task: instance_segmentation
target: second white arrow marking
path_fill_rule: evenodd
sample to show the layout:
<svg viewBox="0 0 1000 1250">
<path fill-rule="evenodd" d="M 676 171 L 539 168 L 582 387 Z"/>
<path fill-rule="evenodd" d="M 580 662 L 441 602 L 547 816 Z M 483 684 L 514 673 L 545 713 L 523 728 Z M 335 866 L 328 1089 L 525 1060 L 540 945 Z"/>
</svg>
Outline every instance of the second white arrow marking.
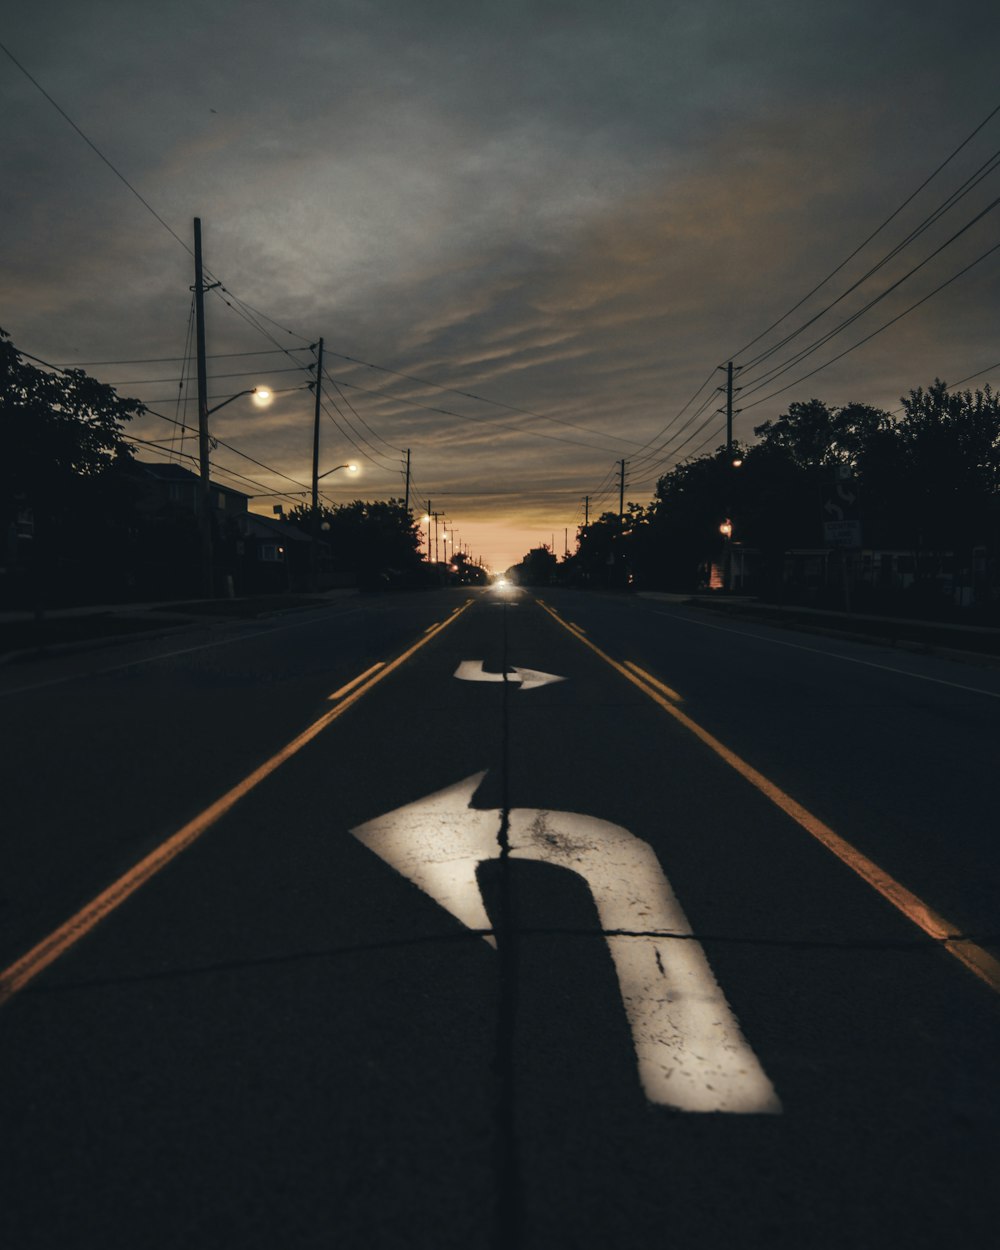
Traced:
<svg viewBox="0 0 1000 1250">
<path fill-rule="evenodd" d="M 742 1033 L 650 845 L 617 825 L 580 814 L 535 809 L 513 809 L 509 817 L 510 857 L 551 863 L 583 876 L 592 893 L 616 970 L 638 1062 L 638 1075 L 647 1098 L 687 1111 L 777 1114 L 782 1108 L 772 1085 Z M 479 864 L 500 857 L 498 834 L 501 813 L 468 806 L 485 773 L 479 773 L 457 784 L 353 829 L 354 836 L 471 929 L 491 929 L 475 875 Z"/>
<path fill-rule="evenodd" d="M 522 691 L 565 680 L 564 677 L 522 667 L 512 667 L 505 676 L 507 681 L 520 684 Z M 460 662 L 453 676 L 459 680 L 486 682 L 501 682 L 505 680 L 504 673 L 484 672 L 482 660 L 468 660 Z"/>
</svg>

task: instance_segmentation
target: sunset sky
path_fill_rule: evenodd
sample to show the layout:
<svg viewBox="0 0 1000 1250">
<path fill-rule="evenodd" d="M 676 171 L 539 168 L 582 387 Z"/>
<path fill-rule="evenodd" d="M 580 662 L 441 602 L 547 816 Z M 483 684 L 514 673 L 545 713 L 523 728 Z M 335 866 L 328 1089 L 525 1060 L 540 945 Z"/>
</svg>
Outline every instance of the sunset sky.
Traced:
<svg viewBox="0 0 1000 1250">
<path fill-rule="evenodd" d="M 320 470 L 354 459 L 362 472 L 326 478 L 326 499 L 402 497 L 401 458 L 411 448 L 415 512 L 430 498 L 476 555 L 500 570 L 540 543 L 572 541 L 588 494 L 592 515 L 617 504 L 617 460 L 628 460 L 626 498 L 648 501 L 658 475 L 683 458 L 714 449 L 724 437 L 720 373 L 684 408 L 720 363 L 743 363 L 736 437 L 809 397 L 898 408 L 900 394 L 934 379 L 1000 384 L 1000 250 L 1000 210 L 985 212 L 1000 194 L 1000 111 L 995 65 L 1000 10 L 979 0 L 646 0 L 463 0 L 177 0 L 156 7 L 117 0 L 37 0 L 0 26 L 4 209 L 0 245 L 0 324 L 24 353 L 90 372 L 183 425 L 149 415 L 131 427 L 143 459 L 197 453 L 193 363 L 186 363 L 193 280 L 192 218 L 202 218 L 206 265 L 219 283 L 207 305 L 212 403 L 256 384 L 278 391 L 268 409 L 239 398 L 213 418 L 212 433 L 259 464 L 221 445 L 212 456 L 220 480 L 246 491 L 259 512 L 306 499 L 313 441 L 308 346 L 323 335 L 328 355 Z M 752 362 L 849 289 L 968 182 L 982 177 L 934 223 L 767 361 Z M 775 370 L 904 277 L 897 288 L 818 350 L 769 380 Z M 953 283 L 840 360 L 805 377 L 953 278 Z M 855 257 L 847 259 L 968 137 L 969 141 Z"/>
</svg>

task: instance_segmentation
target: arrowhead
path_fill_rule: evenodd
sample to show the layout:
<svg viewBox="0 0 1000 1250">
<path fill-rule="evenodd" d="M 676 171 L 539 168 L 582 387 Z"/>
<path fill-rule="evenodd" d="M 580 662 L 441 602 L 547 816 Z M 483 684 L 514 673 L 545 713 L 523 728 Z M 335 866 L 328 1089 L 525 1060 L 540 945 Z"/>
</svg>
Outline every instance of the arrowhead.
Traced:
<svg viewBox="0 0 1000 1250">
<path fill-rule="evenodd" d="M 454 673 L 454 678 L 469 681 L 502 682 L 506 680 L 512 683 L 520 683 L 522 689 L 529 689 L 564 680 L 562 677 L 527 668 L 513 667 L 506 674 L 483 671 L 483 660 L 465 660 L 460 663 Z"/>
<path fill-rule="evenodd" d="M 475 809 L 469 806 L 486 772 L 480 772 L 422 799 L 374 819 L 350 831 L 362 843 L 437 902 L 468 928 L 483 931 L 491 928 L 477 883 L 476 870 L 480 862 L 499 856 L 500 811 Z M 488 943 L 496 945 L 492 935 L 483 933 Z"/>
<path fill-rule="evenodd" d="M 515 667 L 514 672 L 521 684 L 521 690 L 527 690 L 543 686 L 547 684 L 564 681 L 564 677 L 526 668 Z"/>
</svg>

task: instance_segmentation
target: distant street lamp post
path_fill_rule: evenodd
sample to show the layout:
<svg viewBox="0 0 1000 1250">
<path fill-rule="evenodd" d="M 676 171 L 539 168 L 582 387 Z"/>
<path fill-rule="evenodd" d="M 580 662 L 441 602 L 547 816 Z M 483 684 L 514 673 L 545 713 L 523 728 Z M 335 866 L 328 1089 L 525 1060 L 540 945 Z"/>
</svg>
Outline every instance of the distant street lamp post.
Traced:
<svg viewBox="0 0 1000 1250">
<path fill-rule="evenodd" d="M 214 597 L 213 515 L 211 505 L 209 416 L 242 396 L 254 394 L 263 402 L 269 402 L 272 396 L 269 389 L 255 387 L 242 390 L 211 408 L 208 407 L 206 338 L 204 300 L 205 291 L 219 285 L 215 283 L 205 287 L 202 255 L 201 218 L 194 218 L 195 299 L 197 382 L 199 437 L 199 471 L 201 482 L 200 526 L 202 553 L 202 580 L 203 592 L 208 599 Z"/>
<path fill-rule="evenodd" d="M 315 592 L 318 588 L 318 537 L 320 528 L 329 531 L 329 523 L 324 522 L 322 528 L 319 521 L 318 490 L 318 482 L 324 478 L 340 470 L 346 469 L 352 474 L 357 472 L 359 466 L 355 463 L 351 462 L 335 466 L 322 474 L 314 472 L 312 487 L 312 504 L 310 520 L 311 539 L 310 554 L 310 588 Z"/>
<path fill-rule="evenodd" d="M 728 518 L 719 525 L 719 531 L 723 536 L 725 541 L 723 565 L 723 590 L 727 592 L 730 588 L 731 576 L 731 542 L 733 531 L 732 521 Z"/>
</svg>

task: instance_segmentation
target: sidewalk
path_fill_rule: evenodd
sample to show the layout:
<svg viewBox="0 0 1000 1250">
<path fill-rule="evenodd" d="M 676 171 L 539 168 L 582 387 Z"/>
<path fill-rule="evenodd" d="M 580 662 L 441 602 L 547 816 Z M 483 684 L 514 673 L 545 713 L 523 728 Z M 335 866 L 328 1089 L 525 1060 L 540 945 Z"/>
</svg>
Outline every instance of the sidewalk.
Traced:
<svg viewBox="0 0 1000 1250">
<path fill-rule="evenodd" d="M 674 594 L 662 592 L 640 592 L 638 597 L 688 605 L 727 616 L 832 636 L 884 643 L 904 649 L 930 652 L 968 661 L 1000 665 L 1000 629 L 957 622 L 891 617 L 793 605 L 763 603 L 749 596 L 723 596 L 719 594 Z"/>
<path fill-rule="evenodd" d="M 313 594 L 290 594 L 248 597 L 241 599 L 210 599 L 79 606 L 46 610 L 39 623 L 31 610 L 0 610 L 0 664 L 45 654 L 62 653 L 177 632 L 198 623 L 260 618 L 275 614 L 322 606 L 333 599 L 358 594 L 356 588 L 339 588 Z"/>
</svg>

